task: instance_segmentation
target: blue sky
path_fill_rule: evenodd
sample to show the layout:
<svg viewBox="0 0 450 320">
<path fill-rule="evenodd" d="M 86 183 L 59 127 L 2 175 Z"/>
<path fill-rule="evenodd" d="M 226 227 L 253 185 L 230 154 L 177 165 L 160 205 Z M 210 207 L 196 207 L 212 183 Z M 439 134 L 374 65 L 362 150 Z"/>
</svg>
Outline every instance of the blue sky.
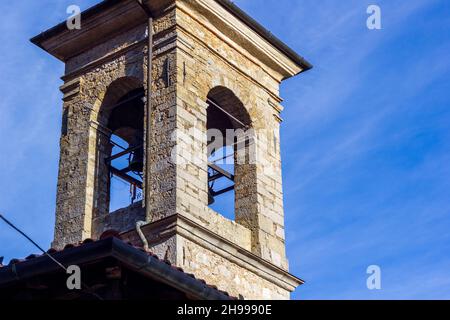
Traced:
<svg viewBox="0 0 450 320">
<path fill-rule="evenodd" d="M 306 284 L 297 290 L 293 297 L 299 299 L 450 299 L 450 76 L 450 2 L 443 0 L 322 0 L 252 0 L 241 0 L 235 2 L 315 65 L 314 69 L 283 84 L 282 91 L 285 107 L 282 141 L 288 254 L 292 273 L 306 280 Z M 65 19 L 67 6 L 76 3 L 84 9 L 97 2 L 88 0 L 20 1 L 12 3 L 0 2 L 0 42 L 3 48 L 0 52 L 0 210 L 19 225 L 44 247 L 49 247 L 53 231 L 61 108 L 60 77 L 63 73 L 63 65 L 28 42 L 30 37 Z M 0 223 L 0 255 L 10 258 L 26 256 L 37 250 Z M 366 268 L 374 263 L 382 269 L 382 291 L 369 291 L 366 287 Z M 382 10 L 382 30 L 369 31 L 366 26 L 368 4 L 378 4 Z"/>
</svg>

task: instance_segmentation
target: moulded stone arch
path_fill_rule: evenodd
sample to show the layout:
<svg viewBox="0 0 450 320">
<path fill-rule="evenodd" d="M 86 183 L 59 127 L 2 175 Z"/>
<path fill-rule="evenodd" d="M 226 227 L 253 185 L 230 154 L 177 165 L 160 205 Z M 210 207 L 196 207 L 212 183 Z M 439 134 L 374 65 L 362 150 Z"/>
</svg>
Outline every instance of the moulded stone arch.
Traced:
<svg viewBox="0 0 450 320">
<path fill-rule="evenodd" d="M 231 140 L 228 136 L 224 136 L 224 145 L 230 146 L 234 146 L 234 169 L 235 185 L 234 189 L 235 195 L 235 218 L 238 223 L 250 229 L 255 238 L 257 230 L 256 226 L 257 214 L 257 175 L 256 164 L 250 160 L 254 158 L 249 154 L 254 151 L 251 141 L 255 140 L 255 133 L 252 129 L 253 122 L 250 114 L 244 104 L 234 92 L 230 88 L 218 85 L 210 89 L 206 98 L 209 104 L 207 111 L 207 129 L 217 129 L 224 134 L 227 129 L 235 129 L 235 134 Z"/>
<path fill-rule="evenodd" d="M 110 207 L 110 172 L 104 160 L 111 155 L 112 147 L 110 140 L 112 132 L 108 127 L 108 122 L 112 111 L 117 105 L 120 99 L 136 89 L 143 88 L 143 84 L 141 80 L 135 77 L 128 76 L 124 76 L 111 81 L 107 86 L 103 88 L 94 105 L 91 115 L 91 132 L 89 136 L 89 152 L 90 156 L 88 164 L 88 187 L 91 191 L 90 192 L 92 206 L 93 230 L 93 235 L 101 234 L 104 230 L 98 229 L 104 225 L 105 216 L 109 215 Z M 98 224 L 97 221 L 104 221 Z"/>
<path fill-rule="evenodd" d="M 143 82 L 139 78 L 132 76 L 124 76 L 116 79 L 112 81 L 104 87 L 98 96 L 94 104 L 91 115 L 91 120 L 101 123 L 103 119 L 101 118 L 107 117 L 112 107 L 116 104 L 118 100 L 129 92 L 138 88 L 143 87 Z"/>
<path fill-rule="evenodd" d="M 258 109 L 256 100 L 257 96 L 254 91 L 256 89 L 254 85 L 249 81 L 245 81 L 242 77 L 239 78 L 240 82 L 234 79 L 232 79 L 224 72 L 215 74 L 211 78 L 201 82 L 208 83 L 199 93 L 199 96 L 202 101 L 206 101 L 208 95 L 214 88 L 218 87 L 222 87 L 226 88 L 232 92 L 239 100 L 247 111 L 251 118 L 252 123 L 254 127 L 260 127 L 264 125 L 264 121 L 263 116 Z"/>
</svg>

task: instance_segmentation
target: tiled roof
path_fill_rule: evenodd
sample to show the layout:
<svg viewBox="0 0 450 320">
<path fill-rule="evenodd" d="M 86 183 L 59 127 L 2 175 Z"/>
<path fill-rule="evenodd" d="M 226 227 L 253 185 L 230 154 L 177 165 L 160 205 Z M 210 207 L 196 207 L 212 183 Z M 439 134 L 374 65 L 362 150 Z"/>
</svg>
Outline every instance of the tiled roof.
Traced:
<svg viewBox="0 0 450 320">
<path fill-rule="evenodd" d="M 99 240 L 87 239 L 82 242 L 75 244 L 69 244 L 65 246 L 63 250 L 50 249 L 46 252 L 52 256 L 56 254 L 68 252 L 70 249 L 79 248 L 81 249 L 89 244 L 93 244 L 113 238 L 116 242 L 118 240 L 122 244 L 129 246 L 130 249 L 133 249 L 144 253 L 155 260 L 157 263 L 169 265 L 173 272 L 183 274 L 183 276 L 193 279 L 207 288 L 214 290 L 218 293 L 232 300 L 237 300 L 238 298 L 230 296 L 227 292 L 218 289 L 217 286 L 207 284 L 205 280 L 201 279 L 197 279 L 194 274 L 184 272 L 182 268 L 172 265 L 170 261 L 166 260 L 162 260 L 155 254 L 149 251 L 144 250 L 144 248 L 136 246 L 131 243 L 126 243 L 121 240 L 119 234 L 109 231 L 102 235 Z M 13 259 L 6 265 L 0 264 L 0 285 L 2 278 L 2 271 L 7 271 L 4 269 L 14 266 L 16 270 L 16 268 L 22 264 L 26 262 L 34 260 L 34 259 L 43 258 L 48 259 L 47 255 L 41 254 L 32 254 L 24 259 Z"/>
</svg>

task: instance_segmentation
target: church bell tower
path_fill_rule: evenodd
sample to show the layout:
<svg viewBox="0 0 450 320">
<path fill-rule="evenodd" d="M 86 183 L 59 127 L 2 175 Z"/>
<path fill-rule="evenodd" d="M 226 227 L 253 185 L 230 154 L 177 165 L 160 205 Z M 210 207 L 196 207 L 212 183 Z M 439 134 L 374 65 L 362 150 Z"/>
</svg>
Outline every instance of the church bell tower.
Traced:
<svg viewBox="0 0 450 320">
<path fill-rule="evenodd" d="M 289 299 L 290 293 L 303 281 L 290 274 L 286 255 L 280 148 L 281 102 L 279 91 L 281 82 L 311 68 L 311 65 L 228 0 L 107 0 L 81 13 L 81 29 L 71 30 L 63 23 L 33 38 L 32 42 L 66 64 L 61 89 L 63 96 L 63 109 L 54 247 L 58 248 L 90 238 L 96 239 L 106 231 L 115 230 L 125 240 L 149 250 L 160 257 L 229 293 L 247 299 Z"/>
</svg>

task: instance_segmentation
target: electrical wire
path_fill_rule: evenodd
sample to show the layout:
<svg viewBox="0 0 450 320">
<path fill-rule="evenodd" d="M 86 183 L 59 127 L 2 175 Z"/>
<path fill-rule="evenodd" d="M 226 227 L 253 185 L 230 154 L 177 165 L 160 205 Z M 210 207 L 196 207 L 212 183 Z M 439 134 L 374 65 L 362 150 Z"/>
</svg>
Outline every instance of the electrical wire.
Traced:
<svg viewBox="0 0 450 320">
<path fill-rule="evenodd" d="M 2 220 L 13 229 L 23 236 L 46 256 L 52 260 L 54 262 L 67 273 L 67 268 L 61 263 L 51 255 L 47 252 L 26 234 L 21 230 L 0 213 L 0 219 Z M 94 292 L 92 292 L 91 288 L 83 283 L 80 284 L 86 288 L 85 292 L 95 297 L 100 300 L 103 300 L 99 295 Z"/>
<path fill-rule="evenodd" d="M 67 268 L 54 258 L 47 252 L 43 249 L 34 241 L 27 235 L 8 220 L 1 214 L 0 215 L 0 219 L 1 219 L 12 228 L 23 236 L 37 248 L 45 255 L 47 256 L 60 267 L 66 271 L 67 273 Z"/>
</svg>

